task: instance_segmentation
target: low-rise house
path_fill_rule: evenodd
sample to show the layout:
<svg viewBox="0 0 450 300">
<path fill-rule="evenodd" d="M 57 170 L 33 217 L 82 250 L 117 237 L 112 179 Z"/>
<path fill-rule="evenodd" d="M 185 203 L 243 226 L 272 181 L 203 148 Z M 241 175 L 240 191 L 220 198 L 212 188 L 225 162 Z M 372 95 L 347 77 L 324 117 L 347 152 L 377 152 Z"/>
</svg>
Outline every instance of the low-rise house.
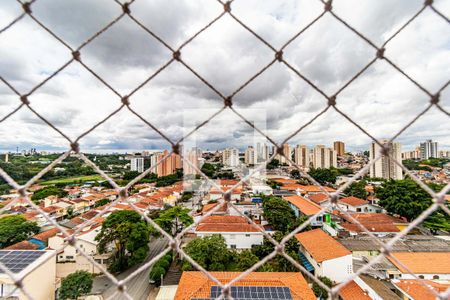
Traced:
<svg viewBox="0 0 450 300">
<path fill-rule="evenodd" d="M 295 195 L 291 196 L 286 196 L 282 198 L 287 201 L 289 205 L 293 210 L 296 216 L 296 217 L 305 216 L 309 217 L 314 215 L 320 212 L 322 208 L 317 204 L 301 196 Z M 324 221 L 324 216 L 327 212 L 323 212 L 318 215 L 310 222 L 311 226 L 322 226 Z"/>
<path fill-rule="evenodd" d="M 97 274 L 102 272 L 97 268 L 73 246 L 65 244 L 65 237 L 61 233 L 49 238 L 48 247 L 57 251 L 57 277 L 64 277 L 71 273 L 81 270 Z M 93 225 L 85 228 L 78 234 L 76 236 L 76 244 L 84 253 L 106 268 L 109 261 L 110 253 L 100 254 L 97 251 L 97 246 L 98 242 L 95 239 L 101 229 L 102 218 L 97 218 Z M 69 235 L 73 233 L 73 230 L 68 230 Z"/>
<path fill-rule="evenodd" d="M 364 231 L 353 219 L 357 220 L 360 224 L 364 226 L 368 231 L 378 236 L 383 236 L 398 232 L 402 230 L 407 227 L 408 223 L 404 220 L 390 216 L 386 214 L 380 213 L 350 213 L 352 218 L 351 218 L 344 214 L 338 215 L 343 219 L 340 225 L 352 235 L 356 235 L 364 233 Z"/>
<path fill-rule="evenodd" d="M 33 299 L 46 299 L 50 300 L 55 299 L 56 281 L 56 263 L 53 251 L 29 250 L 0 250 L 0 262 L 19 278 L 23 278 L 22 283 L 26 290 Z M 0 299 L 16 299 L 21 300 L 30 299 L 20 289 L 16 288 L 12 279 L 2 270 L 0 270 Z"/>
<path fill-rule="evenodd" d="M 299 256 L 303 266 L 309 271 L 317 276 L 325 276 L 338 283 L 346 280 L 353 272 L 352 253 L 336 240 L 320 229 L 316 229 L 300 233 L 295 235 L 300 244 Z"/>
<path fill-rule="evenodd" d="M 342 210 L 350 212 L 355 212 L 376 213 L 381 213 L 383 208 L 370 204 L 369 201 L 361 199 L 356 197 L 350 196 L 351 197 L 346 197 L 338 199 L 338 205 Z"/>
<path fill-rule="evenodd" d="M 448 252 L 450 248 L 450 240 L 444 240 L 434 236 L 418 235 L 406 235 L 406 236 L 398 240 L 391 248 L 393 252 Z M 351 237 L 339 239 L 339 242 L 352 252 L 353 258 L 360 258 L 364 257 L 371 258 L 377 256 L 381 253 L 380 248 L 380 243 L 368 235 L 359 235 Z M 378 239 L 383 243 L 388 243 L 394 236 L 390 236 L 386 237 L 379 237 Z"/>
<path fill-rule="evenodd" d="M 316 298 L 313 292 L 300 272 L 252 272 L 240 280 L 234 283 L 231 288 L 231 296 L 235 299 L 243 299 L 247 298 L 256 299 L 281 299 L 304 300 L 315 300 Z M 220 295 L 221 291 L 219 286 L 202 272 L 183 272 L 174 299 L 175 300 L 208 299 L 217 299 Z M 212 276 L 224 284 L 225 284 L 241 274 L 238 272 L 210 272 Z"/>
<path fill-rule="evenodd" d="M 256 225 L 249 224 L 245 218 L 241 216 L 210 216 L 203 219 L 201 223 L 195 228 L 195 234 L 199 237 L 209 236 L 215 234 L 219 234 L 223 236 L 228 248 L 237 249 L 251 249 L 253 245 L 261 245 L 263 242 L 263 228 L 259 229 L 255 227 Z"/>
<path fill-rule="evenodd" d="M 409 280 L 393 280 L 392 282 L 396 289 L 397 294 L 400 295 L 403 300 L 410 300 L 408 299 L 417 300 L 433 300 L 437 299 L 436 295 L 430 290 L 434 290 L 438 294 L 446 291 L 450 286 L 450 282 L 439 282 L 428 280 L 426 280 L 422 283 L 415 279 Z"/>
<path fill-rule="evenodd" d="M 330 203 L 330 198 L 327 194 L 323 193 L 318 193 L 314 194 L 310 194 L 306 195 L 306 198 L 321 206 L 321 207 L 325 207 L 329 205 Z"/>
<path fill-rule="evenodd" d="M 415 279 L 412 274 L 413 273 L 420 278 L 431 280 L 450 280 L 450 252 L 415 252 L 411 253 L 407 252 L 393 252 L 390 256 L 386 256 L 394 266 L 398 269 L 398 273 L 389 276 L 398 279 Z"/>
<path fill-rule="evenodd" d="M 223 192 L 214 188 L 209 191 L 209 200 L 218 200 L 222 198 L 223 198 Z M 230 196 L 230 200 L 234 202 L 241 200 L 242 190 L 241 188 L 236 188 L 233 190 L 232 191 Z M 226 192 L 231 189 L 229 188 L 224 188 L 222 189 L 225 193 Z"/>
</svg>

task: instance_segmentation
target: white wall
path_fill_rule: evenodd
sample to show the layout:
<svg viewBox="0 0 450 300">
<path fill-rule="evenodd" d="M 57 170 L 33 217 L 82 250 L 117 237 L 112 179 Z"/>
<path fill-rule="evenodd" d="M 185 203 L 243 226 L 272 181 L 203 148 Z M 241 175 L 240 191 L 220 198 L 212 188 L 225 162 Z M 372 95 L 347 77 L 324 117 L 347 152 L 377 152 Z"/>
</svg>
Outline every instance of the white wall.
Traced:
<svg viewBox="0 0 450 300">
<path fill-rule="evenodd" d="M 225 232 L 221 233 L 217 232 L 218 233 L 206 232 L 196 232 L 197 236 L 201 237 L 208 236 L 215 234 L 219 234 L 223 236 L 228 248 L 232 248 L 232 245 L 236 245 L 236 249 L 251 249 L 252 245 L 261 245 L 263 242 L 263 234 L 260 232 L 247 232 L 241 233 L 237 232 L 235 233 Z"/>
<path fill-rule="evenodd" d="M 353 272 L 352 255 L 351 254 L 333 259 L 322 262 L 322 274 L 318 274 L 321 276 L 325 276 L 329 278 L 338 283 L 345 281 Z"/>
<path fill-rule="evenodd" d="M 377 207 L 373 205 L 369 204 L 367 204 L 359 206 L 352 206 L 347 204 L 341 203 L 339 203 L 338 206 L 345 211 L 358 212 L 365 212 L 369 213 L 382 212 L 382 208 L 381 207 Z"/>
</svg>

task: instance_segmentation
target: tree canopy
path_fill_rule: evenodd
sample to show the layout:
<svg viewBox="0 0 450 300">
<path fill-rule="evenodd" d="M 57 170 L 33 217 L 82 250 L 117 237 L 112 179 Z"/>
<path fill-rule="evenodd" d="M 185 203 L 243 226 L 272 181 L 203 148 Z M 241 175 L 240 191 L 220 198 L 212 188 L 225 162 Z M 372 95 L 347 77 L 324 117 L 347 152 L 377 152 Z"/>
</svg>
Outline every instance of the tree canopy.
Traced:
<svg viewBox="0 0 450 300">
<path fill-rule="evenodd" d="M 264 199 L 263 204 L 264 216 L 267 221 L 271 224 L 274 229 L 279 231 L 286 232 L 290 230 L 293 226 L 296 219 L 294 211 L 289 207 L 288 203 L 279 197 L 269 197 Z"/>
<path fill-rule="evenodd" d="M 111 213 L 103 223 L 101 231 L 95 238 L 99 242 L 97 246 L 100 253 L 105 253 L 110 245 L 114 245 L 115 249 L 112 258 L 112 262 L 109 268 L 112 272 L 122 271 L 144 260 L 148 253 L 149 233 L 149 226 L 136 211 L 123 210 Z"/>
<path fill-rule="evenodd" d="M 47 187 L 40 189 L 33 193 L 31 200 L 36 201 L 40 200 L 52 195 L 55 195 L 59 197 L 65 197 L 69 193 L 60 188 L 58 188 L 54 186 L 50 186 L 48 187 Z"/>
<path fill-rule="evenodd" d="M 403 180 L 390 180 L 382 183 L 381 187 L 376 187 L 375 190 L 376 196 L 380 199 L 379 204 L 391 213 L 400 215 L 406 218 L 410 221 L 420 215 L 420 213 L 430 206 L 432 203 L 431 196 L 411 179 L 405 179 Z"/>
<path fill-rule="evenodd" d="M 344 193 L 348 196 L 352 196 L 363 199 L 366 199 L 368 195 L 367 191 L 365 190 L 366 182 L 365 180 L 359 180 L 361 181 L 354 182 L 346 189 L 345 189 Z"/>
<path fill-rule="evenodd" d="M 311 177 L 315 179 L 318 183 L 322 184 L 326 184 L 329 183 L 334 184 L 336 181 L 337 177 L 340 173 L 334 168 L 327 169 L 325 168 L 320 168 L 314 169 L 313 167 L 308 173 Z"/>
<path fill-rule="evenodd" d="M 227 248 L 224 237 L 218 234 L 214 234 L 214 235 L 197 238 L 188 243 L 184 249 L 187 254 L 205 269 L 209 271 L 223 271 L 228 270 L 234 261 L 234 252 Z M 183 271 L 194 270 L 190 263 L 185 260 L 182 267 Z"/>
<path fill-rule="evenodd" d="M 40 229 L 36 222 L 27 221 L 23 215 L 13 215 L 0 218 L 0 248 L 4 248 L 8 246 L 30 238 L 33 235 L 38 233 Z"/>
<path fill-rule="evenodd" d="M 165 210 L 159 214 L 155 221 L 159 226 L 167 232 L 174 236 L 178 233 L 182 231 L 182 229 L 190 225 L 194 222 L 193 218 L 189 214 L 190 210 L 186 208 L 179 206 L 175 206 Z"/>
<path fill-rule="evenodd" d="M 81 296 L 90 293 L 93 283 L 93 279 L 91 274 L 85 271 L 77 271 L 70 274 L 62 280 L 61 285 L 59 289 L 59 299 L 65 300 L 66 299 L 77 299 Z"/>
</svg>

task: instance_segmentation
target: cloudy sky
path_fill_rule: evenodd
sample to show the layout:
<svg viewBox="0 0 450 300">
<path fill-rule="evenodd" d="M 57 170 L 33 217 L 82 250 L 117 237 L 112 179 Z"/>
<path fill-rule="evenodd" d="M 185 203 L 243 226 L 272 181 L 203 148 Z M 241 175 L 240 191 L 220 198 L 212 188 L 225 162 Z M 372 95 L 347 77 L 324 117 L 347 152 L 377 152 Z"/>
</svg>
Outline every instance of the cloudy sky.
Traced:
<svg viewBox="0 0 450 300">
<path fill-rule="evenodd" d="M 337 107 L 377 138 L 390 138 L 427 106 L 429 97 L 385 61 L 378 61 L 338 96 Z M 233 107 L 279 143 L 326 107 L 327 100 L 283 64 L 277 62 L 235 96 Z M 182 59 L 225 96 L 232 93 L 273 59 L 275 53 L 226 14 L 181 50 Z M 222 107 L 224 101 L 180 63 L 174 62 L 129 98 L 132 108 L 173 140 L 177 140 Z M 284 49 L 284 59 L 329 95 L 333 94 L 369 62 L 375 55 L 375 50 L 328 14 Z M 81 50 L 81 60 L 123 96 L 131 92 L 171 58 L 171 52 L 126 16 Z M 120 98 L 75 61 L 29 97 L 31 106 L 73 140 L 122 105 Z M 450 80 L 450 24 L 428 9 L 387 45 L 385 55 L 433 94 Z M 28 92 L 71 58 L 70 50 L 41 28 L 28 16 L 0 34 L 0 75 L 21 93 Z M 131 6 L 132 15 L 175 49 L 223 11 L 223 7 L 215 0 L 137 0 Z M 32 6 L 33 15 L 74 49 L 122 13 L 121 7 L 111 0 L 38 0 Z M 320 1 L 234 0 L 231 11 L 247 25 L 277 49 L 324 10 Z M 333 4 L 333 11 L 379 46 L 422 7 L 424 1 L 406 0 L 336 0 Z M 82 150 L 162 149 L 169 146 L 159 135 L 128 110 L 123 109 L 80 141 Z M 25 107 L 0 124 L 0 151 L 28 148 L 59 150 L 67 149 L 67 141 L 46 125 Z M 290 143 L 331 145 L 334 140 L 343 140 L 351 150 L 366 149 L 370 139 L 331 108 L 293 138 Z M 262 138 L 228 109 L 185 142 L 191 145 L 196 144 L 205 149 L 216 149 L 231 145 L 241 148 Z M 404 149 L 412 149 L 422 140 L 431 138 L 439 142 L 441 148 L 450 149 L 450 118 L 434 107 L 399 137 Z M 0 120 L 20 104 L 18 97 L 0 81 Z M 22 12 L 16 0 L 1 0 L 0 5 L 0 29 L 5 26 Z M 435 1 L 435 7 L 450 17 L 450 1 Z M 441 105 L 450 112 L 450 86 L 441 95 Z"/>
</svg>

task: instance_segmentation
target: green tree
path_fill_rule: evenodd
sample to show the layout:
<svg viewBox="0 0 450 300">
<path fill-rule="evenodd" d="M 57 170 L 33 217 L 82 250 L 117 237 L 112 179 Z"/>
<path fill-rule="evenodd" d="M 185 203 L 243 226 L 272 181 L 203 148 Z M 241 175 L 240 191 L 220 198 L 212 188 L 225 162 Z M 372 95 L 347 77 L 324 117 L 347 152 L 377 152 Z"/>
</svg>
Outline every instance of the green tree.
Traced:
<svg viewBox="0 0 450 300">
<path fill-rule="evenodd" d="M 368 195 L 367 191 L 365 190 L 366 182 L 365 180 L 361 180 L 357 182 L 353 182 L 344 192 L 347 196 L 352 196 L 363 199 L 366 199 Z"/>
<path fill-rule="evenodd" d="M 30 238 L 33 235 L 39 232 L 40 229 L 37 223 L 28 221 L 26 219 L 23 215 L 13 215 L 0 218 L 0 248 L 4 248 L 8 246 Z"/>
<path fill-rule="evenodd" d="M 314 280 L 313 284 L 312 289 L 316 297 L 317 297 L 320 299 L 328 299 L 328 292 L 317 283 Z M 333 283 L 332 282 L 328 277 L 323 277 L 319 276 L 318 279 L 327 286 L 331 288 Z"/>
<path fill-rule="evenodd" d="M 263 204 L 264 217 L 274 229 L 279 231 L 286 232 L 291 229 L 296 219 L 294 211 L 289 207 L 288 203 L 279 197 L 271 197 L 264 199 Z"/>
<path fill-rule="evenodd" d="M 158 218 L 155 219 L 155 222 L 163 229 L 167 232 L 174 236 L 178 233 L 182 231 L 182 229 L 192 224 L 194 219 L 189 215 L 190 210 L 186 208 L 179 206 L 175 206 L 170 208 L 169 208 L 159 214 Z"/>
<path fill-rule="evenodd" d="M 244 250 L 238 254 L 237 259 L 237 267 L 239 271 L 244 271 L 248 269 L 259 261 L 259 258 L 250 250 Z"/>
<path fill-rule="evenodd" d="M 149 241 L 149 226 L 136 211 L 123 210 L 111 213 L 103 223 L 100 233 L 96 236 L 95 240 L 98 241 L 98 249 L 99 253 L 105 253 L 108 246 L 113 245 L 116 247 L 112 257 L 112 262 L 109 268 L 112 272 L 117 272 L 122 271 L 134 265 L 143 261 L 147 255 L 149 249 L 148 245 Z"/>
<path fill-rule="evenodd" d="M 280 165 L 280 161 L 277 159 L 273 159 L 267 164 L 266 168 L 267 166 L 267 169 L 275 169 L 279 167 Z"/>
<path fill-rule="evenodd" d="M 94 207 L 96 208 L 107 204 L 111 202 L 112 201 L 106 198 L 102 198 L 104 199 L 101 199 L 96 202 L 95 201 Z"/>
<path fill-rule="evenodd" d="M 258 271 L 263 272 L 294 272 L 299 270 L 287 259 L 281 255 L 277 255 L 271 260 L 262 266 Z M 252 246 L 252 252 L 260 259 L 262 259 L 274 251 L 274 247 L 273 243 L 264 237 L 263 244 Z M 297 261 L 298 261 L 299 244 L 296 238 L 292 238 L 286 242 L 285 247 L 285 252 Z M 273 237 L 277 242 L 281 242 L 285 235 L 281 232 L 275 232 Z"/>
<path fill-rule="evenodd" d="M 59 290 L 59 298 L 63 300 L 68 299 L 77 299 L 81 296 L 90 293 L 93 283 L 93 279 L 91 274 L 85 271 L 77 271 L 70 274 L 62 280 L 61 286 Z"/>
<path fill-rule="evenodd" d="M 328 169 L 324 168 L 320 168 L 314 169 L 313 167 L 308 173 L 311 177 L 315 179 L 318 183 L 322 184 L 326 184 L 329 183 L 334 184 L 338 175 L 338 173 L 337 169 L 333 168 Z"/>
<path fill-rule="evenodd" d="M 390 180 L 382 183 L 381 187 L 376 187 L 375 190 L 376 196 L 380 199 L 379 204 L 383 207 L 390 213 L 400 215 L 407 218 L 410 221 L 417 217 L 423 211 L 432 204 L 431 196 L 419 186 L 411 179 L 406 179 L 402 180 Z"/>
<path fill-rule="evenodd" d="M 55 187 L 53 186 L 49 186 L 51 187 L 46 187 L 38 190 L 34 192 L 31 198 L 31 200 L 36 201 L 40 200 L 52 195 L 55 195 L 59 197 L 63 197 L 67 196 L 68 192 L 65 191 L 60 188 Z"/>
<path fill-rule="evenodd" d="M 235 260 L 233 252 L 227 248 L 224 237 L 218 234 L 214 234 L 214 235 L 197 238 L 188 243 L 184 249 L 187 254 L 205 269 L 209 271 L 226 271 Z M 182 267 L 183 271 L 194 270 L 190 263 L 184 260 Z"/>
</svg>

